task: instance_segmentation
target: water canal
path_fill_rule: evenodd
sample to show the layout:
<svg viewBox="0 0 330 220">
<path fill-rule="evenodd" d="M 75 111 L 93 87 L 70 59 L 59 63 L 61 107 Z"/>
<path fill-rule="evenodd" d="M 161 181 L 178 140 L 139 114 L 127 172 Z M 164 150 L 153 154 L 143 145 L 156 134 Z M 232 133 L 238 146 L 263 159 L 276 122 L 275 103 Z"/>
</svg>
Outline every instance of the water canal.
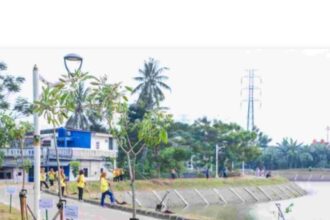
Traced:
<svg viewBox="0 0 330 220">
<path fill-rule="evenodd" d="M 200 219 L 229 220 L 278 220 L 278 210 L 275 203 L 280 203 L 283 211 L 285 211 L 285 208 L 292 204 L 291 212 L 285 214 L 285 220 L 330 220 L 329 210 L 330 212 L 330 182 L 297 182 L 297 184 L 307 191 L 307 195 L 302 197 L 287 200 L 275 201 L 263 203 L 246 205 L 248 204 L 220 206 L 215 205 L 204 207 L 191 207 L 181 210 L 176 210 L 178 213 Z"/>
</svg>

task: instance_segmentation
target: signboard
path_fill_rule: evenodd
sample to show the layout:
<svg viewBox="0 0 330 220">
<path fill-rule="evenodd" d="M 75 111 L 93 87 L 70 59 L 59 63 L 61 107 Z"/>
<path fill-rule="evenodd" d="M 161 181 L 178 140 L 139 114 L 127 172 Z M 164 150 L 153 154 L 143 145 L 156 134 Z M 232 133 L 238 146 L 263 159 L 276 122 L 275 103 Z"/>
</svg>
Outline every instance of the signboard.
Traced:
<svg viewBox="0 0 330 220">
<path fill-rule="evenodd" d="M 64 209 L 64 215 L 65 219 L 76 220 L 78 220 L 78 206 L 65 206 Z"/>
<path fill-rule="evenodd" d="M 16 192 L 16 187 L 12 186 L 8 186 L 6 189 L 6 192 L 11 195 L 15 194 Z"/>
<path fill-rule="evenodd" d="M 40 199 L 39 202 L 39 208 L 42 209 L 49 209 L 53 208 L 53 200 L 51 199 Z"/>
</svg>

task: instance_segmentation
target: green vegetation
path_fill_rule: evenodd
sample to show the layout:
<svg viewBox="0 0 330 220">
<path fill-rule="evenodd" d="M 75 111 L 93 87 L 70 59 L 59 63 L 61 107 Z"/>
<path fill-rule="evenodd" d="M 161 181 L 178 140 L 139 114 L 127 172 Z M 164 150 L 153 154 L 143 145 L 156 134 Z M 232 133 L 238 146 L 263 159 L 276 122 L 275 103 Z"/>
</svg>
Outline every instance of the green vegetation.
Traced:
<svg viewBox="0 0 330 220">
<path fill-rule="evenodd" d="M 1 168 L 4 160 L 4 153 L 2 152 L 0 152 L 0 166 Z"/>
<path fill-rule="evenodd" d="M 282 177 L 277 176 L 269 179 L 249 177 L 241 177 L 225 178 L 227 179 L 221 178 L 217 179 L 213 178 L 208 180 L 204 178 L 182 179 L 168 180 L 170 179 L 162 179 L 140 180 L 136 180 L 136 189 L 140 191 L 157 190 L 178 189 L 197 188 L 201 189 L 204 188 L 223 187 L 246 186 L 256 186 L 269 185 L 280 184 L 288 182 L 288 180 Z M 112 188 L 116 191 L 130 191 L 130 181 L 124 181 L 122 182 L 116 182 L 112 183 Z M 88 183 L 87 188 L 90 192 L 99 193 L 99 181 L 92 181 Z M 77 191 L 77 186 L 75 181 L 69 182 L 69 192 L 73 193 Z"/>
<path fill-rule="evenodd" d="M 21 218 L 20 212 L 16 209 L 12 207 L 11 213 L 9 213 L 9 206 L 5 205 L 1 203 L 0 204 L 0 212 L 1 220 L 20 220 Z"/>
<path fill-rule="evenodd" d="M 316 142 L 309 145 L 304 144 L 292 139 L 284 138 L 281 143 L 278 143 L 277 146 L 265 148 L 262 155 L 259 159 L 259 163 L 263 164 L 269 169 L 284 169 L 307 168 L 311 169 L 318 168 L 330 168 L 330 149 L 327 143 L 323 142 L 317 143 Z"/>
<path fill-rule="evenodd" d="M 70 167 L 72 167 L 72 172 L 75 178 L 76 177 L 77 177 L 79 173 L 80 162 L 78 161 L 71 161 L 70 163 Z"/>
</svg>

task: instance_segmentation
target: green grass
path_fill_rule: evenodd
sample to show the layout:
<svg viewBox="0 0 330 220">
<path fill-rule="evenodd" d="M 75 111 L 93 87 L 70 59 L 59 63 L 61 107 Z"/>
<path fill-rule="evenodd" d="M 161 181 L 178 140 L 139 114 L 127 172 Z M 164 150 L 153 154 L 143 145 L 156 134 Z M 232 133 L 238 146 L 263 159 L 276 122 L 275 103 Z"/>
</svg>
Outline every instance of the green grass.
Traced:
<svg viewBox="0 0 330 220">
<path fill-rule="evenodd" d="M 252 186 L 269 185 L 286 183 L 288 180 L 283 177 L 276 176 L 272 178 L 268 179 L 264 178 L 257 178 L 249 176 L 243 177 L 233 177 L 225 179 L 221 178 L 217 179 L 213 178 L 209 179 L 202 178 L 186 179 L 174 179 L 176 180 L 165 179 L 138 180 L 135 183 L 136 189 L 140 191 L 159 190 L 175 189 L 179 189 L 200 188 L 198 189 L 206 188 L 223 187 L 246 186 Z M 112 182 L 112 188 L 116 191 L 126 191 L 130 190 L 130 181 L 124 181 L 122 182 Z M 99 192 L 99 182 L 97 181 L 87 182 L 87 190 L 91 192 Z M 77 187 L 76 182 L 70 182 L 68 186 L 68 191 L 71 193 L 77 193 Z"/>
<path fill-rule="evenodd" d="M 19 220 L 21 219 L 20 212 L 16 209 L 12 207 L 11 213 L 9 213 L 9 206 L 5 205 L 1 203 L 0 204 L 0 219 L 3 220 Z"/>
</svg>

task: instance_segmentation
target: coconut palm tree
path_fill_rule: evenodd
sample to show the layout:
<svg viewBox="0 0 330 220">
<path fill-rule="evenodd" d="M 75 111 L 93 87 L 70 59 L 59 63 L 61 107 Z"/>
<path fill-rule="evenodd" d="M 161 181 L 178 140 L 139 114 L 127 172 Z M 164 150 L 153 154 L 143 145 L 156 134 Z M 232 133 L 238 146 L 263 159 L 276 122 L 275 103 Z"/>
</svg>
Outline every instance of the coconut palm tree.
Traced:
<svg viewBox="0 0 330 220">
<path fill-rule="evenodd" d="M 89 89 L 85 89 L 83 84 L 81 83 L 80 82 L 74 94 L 75 104 L 76 102 L 75 110 L 66 123 L 66 127 L 72 129 L 88 130 L 90 125 L 88 116 L 87 111 L 84 107 L 84 106 L 87 102 L 87 98 L 90 91 Z"/>
<path fill-rule="evenodd" d="M 139 83 L 133 91 L 133 94 L 139 92 L 138 103 L 147 109 L 152 109 L 155 107 L 159 107 L 159 103 L 165 99 L 164 93 L 163 93 L 162 89 L 171 90 L 170 88 L 164 81 L 168 79 L 168 76 L 163 75 L 164 71 L 169 70 L 169 68 L 160 66 L 159 61 L 149 57 L 149 61 L 144 61 L 143 69 L 139 69 L 139 76 L 135 77 L 134 76 L 134 80 L 138 81 Z"/>
<path fill-rule="evenodd" d="M 293 138 L 287 139 L 289 138 L 284 138 L 281 143 L 277 143 L 277 145 L 281 151 L 283 155 L 287 160 L 288 165 L 287 163 L 288 168 L 297 168 L 300 153 L 303 146 L 303 143 L 300 143 L 296 140 L 291 139 Z"/>
</svg>

